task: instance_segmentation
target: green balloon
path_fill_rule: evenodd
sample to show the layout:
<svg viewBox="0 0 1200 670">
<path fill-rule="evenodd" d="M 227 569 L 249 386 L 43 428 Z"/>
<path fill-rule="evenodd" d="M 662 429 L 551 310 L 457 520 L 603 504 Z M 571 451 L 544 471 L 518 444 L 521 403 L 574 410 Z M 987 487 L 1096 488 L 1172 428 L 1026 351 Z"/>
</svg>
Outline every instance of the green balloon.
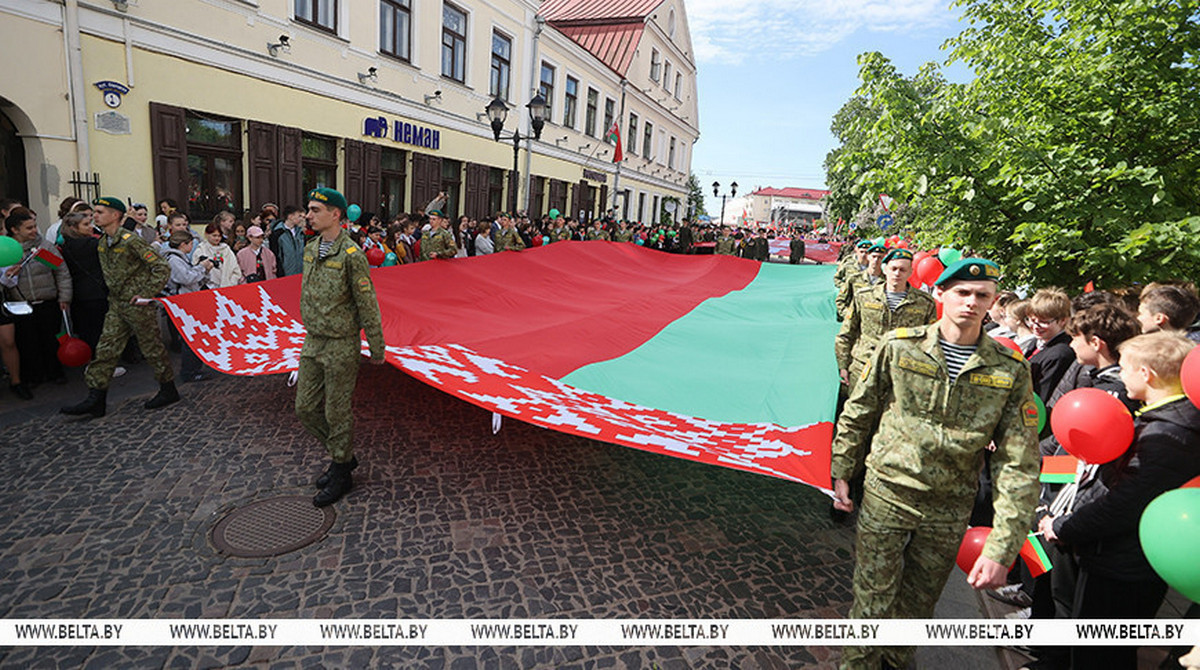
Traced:
<svg viewBox="0 0 1200 670">
<path fill-rule="evenodd" d="M 1043 401 L 1037 394 L 1034 394 L 1034 401 L 1037 407 L 1038 413 L 1038 433 L 1041 434 L 1045 427 L 1047 419 L 1047 410 Z"/>
<path fill-rule="evenodd" d="M 24 255 L 22 245 L 12 237 L 0 235 L 0 267 L 15 265 L 21 261 Z"/>
<path fill-rule="evenodd" d="M 1200 488 L 1182 488 L 1165 492 L 1157 497 L 1144 509 L 1139 525 L 1139 537 L 1144 552 L 1150 564 L 1163 580 L 1193 602 L 1200 603 L 1200 542 Z"/>
<path fill-rule="evenodd" d="M 946 247 L 939 250 L 938 257 L 945 267 L 962 259 L 962 255 L 961 251 L 952 248 Z"/>
</svg>

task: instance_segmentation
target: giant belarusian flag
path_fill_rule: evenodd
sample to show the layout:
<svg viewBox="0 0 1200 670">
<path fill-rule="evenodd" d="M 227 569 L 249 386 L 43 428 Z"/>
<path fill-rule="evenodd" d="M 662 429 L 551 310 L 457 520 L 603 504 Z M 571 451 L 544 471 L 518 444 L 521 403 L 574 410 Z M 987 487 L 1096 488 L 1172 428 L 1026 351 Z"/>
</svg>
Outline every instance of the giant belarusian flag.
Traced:
<svg viewBox="0 0 1200 670">
<path fill-rule="evenodd" d="M 543 427 L 649 451 L 804 482 L 828 491 L 832 424 L 839 381 L 832 347 L 837 328 L 832 300 L 832 266 L 767 265 L 734 257 L 670 255 L 629 244 L 596 241 L 559 243 L 525 251 L 373 269 L 389 362 L 416 378 L 490 411 Z M 299 308 L 300 276 L 271 281 L 164 298 L 169 314 L 202 361 L 224 373 L 255 375 L 295 371 L 304 335 Z"/>
</svg>

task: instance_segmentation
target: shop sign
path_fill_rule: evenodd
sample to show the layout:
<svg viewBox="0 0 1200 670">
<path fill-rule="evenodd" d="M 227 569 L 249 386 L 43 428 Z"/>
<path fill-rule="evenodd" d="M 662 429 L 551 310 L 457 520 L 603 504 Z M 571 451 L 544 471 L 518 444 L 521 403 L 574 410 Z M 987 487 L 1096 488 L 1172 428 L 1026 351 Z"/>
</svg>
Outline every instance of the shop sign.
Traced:
<svg viewBox="0 0 1200 670">
<path fill-rule="evenodd" d="M 582 169 L 582 177 L 587 180 L 601 182 L 607 182 L 607 174 L 603 172 L 587 169 Z"/>
<path fill-rule="evenodd" d="M 430 128 L 421 126 L 398 119 L 389 123 L 387 118 L 381 116 L 365 118 L 363 128 L 363 135 L 378 138 L 390 138 L 395 142 L 433 150 L 440 150 L 440 131 Z"/>
</svg>

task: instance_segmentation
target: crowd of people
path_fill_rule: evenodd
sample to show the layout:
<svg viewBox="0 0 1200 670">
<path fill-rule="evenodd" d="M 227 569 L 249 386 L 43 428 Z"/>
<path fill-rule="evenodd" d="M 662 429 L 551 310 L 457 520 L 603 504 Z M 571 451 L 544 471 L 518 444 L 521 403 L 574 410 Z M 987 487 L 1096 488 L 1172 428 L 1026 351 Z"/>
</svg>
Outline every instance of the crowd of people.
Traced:
<svg viewBox="0 0 1200 670">
<path fill-rule="evenodd" d="M 948 265 L 932 285 L 912 281 L 914 254 L 873 239 L 850 245 L 838 271 L 840 329 L 835 347 L 844 390 L 833 446 L 834 520 L 845 524 L 856 510 L 858 534 L 852 617 L 930 618 L 968 525 L 992 529 L 967 581 L 992 597 L 1018 607 L 1011 618 L 1153 619 L 1167 594 L 1167 583 L 1151 568 L 1139 541 L 1139 519 L 1152 499 L 1200 475 L 1200 410 L 1182 392 L 1182 362 L 1200 340 L 1200 299 L 1192 282 L 1172 281 L 1070 294 L 1056 287 L 1000 291 L 1000 266 L 970 255 Z M 1118 399 L 1134 417 L 1134 438 L 1122 455 L 1101 465 L 1080 460 L 1072 483 L 1038 483 L 1042 459 L 1069 454 L 1046 420 L 1039 432 L 1039 403 L 1050 413 L 1070 391 L 1097 388 Z M 1027 669 L 1137 668 L 1137 647 L 1034 647 Z M 912 649 L 849 647 L 843 655 L 843 668 L 905 667 L 912 660 Z M 1053 569 L 1036 577 L 1023 561 L 1008 569 L 1030 531 L 1044 542 Z M 1187 616 L 1200 616 L 1195 604 Z"/>
</svg>

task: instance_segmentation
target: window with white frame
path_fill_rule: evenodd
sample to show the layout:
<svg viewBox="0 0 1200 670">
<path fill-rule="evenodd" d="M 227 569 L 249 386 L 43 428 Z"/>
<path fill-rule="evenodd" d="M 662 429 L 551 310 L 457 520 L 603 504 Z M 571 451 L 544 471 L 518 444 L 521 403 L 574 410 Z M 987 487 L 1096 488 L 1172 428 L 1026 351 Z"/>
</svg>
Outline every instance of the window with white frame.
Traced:
<svg viewBox="0 0 1200 670">
<path fill-rule="evenodd" d="M 643 150 L 643 157 L 648 159 L 652 158 L 653 142 L 653 125 L 648 121 L 644 125 Z"/>
<path fill-rule="evenodd" d="M 510 38 L 498 31 L 493 31 L 492 44 L 491 66 L 489 82 L 489 96 L 498 97 L 504 100 L 509 100 L 511 64 L 511 53 L 512 43 Z"/>
<path fill-rule="evenodd" d="M 294 17 L 299 21 L 329 32 L 337 34 L 337 23 L 338 5 L 337 0 L 294 0 Z"/>
<path fill-rule="evenodd" d="M 465 12 L 448 3 L 443 5 L 442 56 L 441 71 L 442 75 L 460 83 L 465 82 L 467 16 Z"/>
<path fill-rule="evenodd" d="M 615 116 L 615 100 L 606 97 L 605 102 L 604 120 L 603 131 L 607 134 L 612 127 Z"/>
<path fill-rule="evenodd" d="M 672 66 L 670 62 L 666 60 L 664 67 L 664 72 L 662 82 L 663 88 L 668 91 L 672 81 Z"/>
<path fill-rule="evenodd" d="M 668 166 L 671 170 L 675 169 L 676 147 L 676 137 L 671 137 L 669 142 Z"/>
<path fill-rule="evenodd" d="M 411 61 L 411 11 L 410 0 L 380 0 L 380 50 L 384 53 L 406 61 Z"/>
<path fill-rule="evenodd" d="M 539 89 L 539 94 L 546 100 L 546 109 L 545 118 L 552 121 L 552 116 L 551 112 L 553 104 L 554 95 L 555 77 L 556 71 L 555 67 L 544 61 L 541 63 L 541 69 Z"/>
<path fill-rule="evenodd" d="M 569 76 L 566 79 L 563 118 L 563 126 L 570 128 L 575 128 L 579 80 Z"/>
<path fill-rule="evenodd" d="M 661 55 L 656 49 L 652 49 L 651 54 L 651 61 L 650 78 L 655 82 L 660 82 L 661 59 Z"/>
<path fill-rule="evenodd" d="M 682 73 L 676 73 L 675 77 L 674 86 L 674 92 L 673 92 L 675 100 L 681 100 L 682 84 L 683 79 L 682 77 Z"/>
<path fill-rule="evenodd" d="M 630 154 L 637 154 L 637 142 L 638 116 L 631 112 L 629 116 L 629 122 L 626 152 Z"/>
<path fill-rule="evenodd" d="M 599 92 L 595 89 L 589 87 L 587 93 L 585 115 L 585 131 L 588 136 L 596 137 L 596 125 L 598 109 Z M 607 126 L 603 130 L 607 131 Z"/>
</svg>

